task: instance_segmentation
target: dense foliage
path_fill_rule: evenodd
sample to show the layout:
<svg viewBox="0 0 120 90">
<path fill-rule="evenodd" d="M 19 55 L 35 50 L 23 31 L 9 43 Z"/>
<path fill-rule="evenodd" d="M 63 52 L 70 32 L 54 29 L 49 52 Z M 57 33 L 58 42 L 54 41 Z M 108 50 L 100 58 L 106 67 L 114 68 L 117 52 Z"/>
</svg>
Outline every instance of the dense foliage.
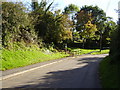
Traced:
<svg viewBox="0 0 120 90">
<path fill-rule="evenodd" d="M 32 2 L 31 6 L 32 10 L 27 12 L 27 8 L 21 3 L 15 2 L 3 2 L 2 5 L 2 44 L 4 48 L 11 49 L 15 49 L 27 47 L 30 47 L 34 45 L 41 48 L 41 47 L 51 45 L 64 49 L 65 45 L 69 44 L 69 48 L 72 43 L 82 43 L 83 45 L 80 44 L 79 47 L 83 47 L 90 48 L 100 47 L 101 50 L 103 46 L 104 47 L 109 47 L 109 46 L 111 39 L 111 33 L 115 31 L 114 30 L 116 25 L 110 18 L 106 17 L 105 13 L 103 10 L 96 6 L 84 6 L 79 9 L 77 5 L 71 4 L 65 7 L 63 12 L 60 11 L 62 10 L 51 11 L 51 7 L 53 4 L 53 2 L 49 4 L 47 4 L 47 2 L 43 0 L 41 0 L 41 2 L 40 3 L 36 2 Z"/>
<path fill-rule="evenodd" d="M 115 31 L 112 36 L 112 40 L 111 44 L 110 51 L 111 62 L 114 63 L 120 63 L 119 56 L 120 58 L 120 37 L 119 39 L 120 35 L 120 25 L 118 25 L 117 29 Z"/>
<path fill-rule="evenodd" d="M 4 48 L 13 49 L 13 48 L 17 48 L 18 46 L 21 47 L 26 45 L 26 46 L 30 45 L 34 43 L 34 39 L 36 38 L 35 35 L 34 29 L 32 23 L 31 25 L 30 19 L 27 13 L 25 12 L 26 10 L 22 3 L 3 2 L 2 5 L 2 44 Z"/>
<path fill-rule="evenodd" d="M 120 84 L 119 86 L 120 82 L 120 59 L 119 61 L 120 55 L 120 37 L 119 39 L 120 35 L 120 24 L 118 24 L 117 28 L 113 31 L 112 32 L 112 37 L 110 47 L 109 57 L 108 55 L 101 63 L 100 66 L 100 75 L 102 83 L 103 88 L 120 88 Z"/>
<path fill-rule="evenodd" d="M 69 5 L 64 8 L 64 11 L 59 10 L 53 11 L 51 11 L 51 6 L 52 6 L 54 2 L 51 2 L 49 5 L 45 0 L 41 0 L 41 2 L 40 3 L 36 2 L 32 2 L 31 7 L 32 10 L 28 11 L 29 9 L 19 2 L 2 2 L 2 36 L 3 58 L 2 58 L 4 65 L 3 70 L 13 67 L 15 64 L 15 67 L 24 66 L 24 62 L 26 66 L 27 65 L 41 61 L 37 58 L 45 59 L 44 60 L 54 59 L 66 56 L 68 56 L 67 54 L 63 53 L 64 54 L 59 53 L 57 54 L 58 50 L 62 51 L 61 49 L 67 50 L 72 53 L 75 54 L 81 55 L 83 50 L 82 49 L 72 50 L 69 48 L 77 46 L 77 48 L 100 48 L 100 50 L 104 47 L 109 47 L 109 45 L 111 41 L 111 37 L 112 37 L 112 41 L 111 45 L 110 52 L 111 62 L 117 62 L 119 61 L 120 53 L 120 25 L 116 30 L 116 23 L 112 21 L 111 17 L 106 17 L 106 15 L 104 11 L 98 7 L 96 6 L 84 6 L 79 9 L 77 5 L 71 4 Z M 96 54 L 106 53 L 110 51 L 108 50 L 107 51 L 99 52 Z M 87 49 L 88 50 L 83 52 L 83 53 L 92 52 Z M 47 51 L 49 51 L 46 53 L 50 55 L 43 54 Z M 34 58 L 37 61 L 33 61 Z M 0 52 L 2 51 L 1 49 Z"/>
<path fill-rule="evenodd" d="M 115 26 L 115 24 L 111 19 L 110 17 L 106 17 L 106 15 L 104 11 L 98 7 L 96 6 L 86 6 L 86 5 L 82 7 L 78 13 L 77 11 L 76 18 L 77 22 L 76 27 L 76 29 L 78 33 L 80 36 L 80 38 L 83 43 L 83 49 L 84 47 L 85 42 L 87 47 L 92 47 L 96 48 L 94 46 L 100 47 L 101 50 L 103 46 L 105 47 L 109 47 L 110 38 L 111 34 L 110 33 L 114 30 Z"/>
</svg>

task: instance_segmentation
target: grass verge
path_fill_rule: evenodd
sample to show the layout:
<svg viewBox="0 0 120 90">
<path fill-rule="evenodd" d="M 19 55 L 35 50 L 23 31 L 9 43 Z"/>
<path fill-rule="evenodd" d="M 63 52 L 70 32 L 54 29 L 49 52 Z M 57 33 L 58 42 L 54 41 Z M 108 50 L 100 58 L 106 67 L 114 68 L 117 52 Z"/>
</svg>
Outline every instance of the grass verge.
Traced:
<svg viewBox="0 0 120 90">
<path fill-rule="evenodd" d="M 100 64 L 100 73 L 101 83 L 103 88 L 120 88 L 120 86 L 118 82 L 119 82 L 119 78 L 118 65 L 114 64 L 111 64 L 109 63 L 110 57 L 108 56 L 102 60 Z"/>
<path fill-rule="evenodd" d="M 2 50 L 0 50 L 0 52 L 2 51 L 2 54 L 0 55 L 2 58 L 1 62 L 2 61 L 1 63 L 0 61 L 0 66 L 2 63 L 2 67 L 0 67 L 0 70 L 4 70 L 2 71 L 6 70 L 16 68 L 25 66 L 33 64 L 38 63 L 49 60 L 57 59 L 62 58 L 68 56 L 69 56 L 69 54 L 65 54 L 65 52 L 57 52 L 59 51 L 52 53 L 54 52 L 46 52 L 50 50 L 44 50 L 46 51 L 42 50 L 42 51 L 38 49 L 39 50 L 35 49 L 32 49 L 28 50 L 30 49 L 22 50 L 23 49 L 19 50 L 10 50 L 4 49 Z M 69 48 L 71 53 L 74 55 L 80 55 L 89 53 L 95 51 L 99 51 L 99 49 L 94 49 L 90 50 L 92 49 L 87 49 L 73 48 Z M 95 52 L 95 53 L 99 54 L 96 52 Z M 102 53 L 104 52 L 103 50 Z"/>
<path fill-rule="evenodd" d="M 28 65 L 37 63 L 49 60 L 57 59 L 62 58 L 68 56 L 70 55 L 68 54 L 66 54 L 63 52 L 49 53 L 51 54 L 45 53 L 41 52 L 43 51 L 34 50 L 30 51 L 26 50 L 28 51 L 22 50 L 15 50 L 17 51 L 13 50 L 8 50 L 4 49 L 3 51 L 2 49 L 2 68 L 1 66 L 0 70 L 4 70 L 2 71 L 6 70 L 20 67 L 26 66 Z"/>
</svg>

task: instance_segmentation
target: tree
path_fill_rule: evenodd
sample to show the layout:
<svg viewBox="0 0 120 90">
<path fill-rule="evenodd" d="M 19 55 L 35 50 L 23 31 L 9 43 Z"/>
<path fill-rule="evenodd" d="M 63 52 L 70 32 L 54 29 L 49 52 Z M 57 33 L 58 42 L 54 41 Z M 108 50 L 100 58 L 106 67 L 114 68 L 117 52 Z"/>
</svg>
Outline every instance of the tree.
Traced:
<svg viewBox="0 0 120 90">
<path fill-rule="evenodd" d="M 53 2 L 47 6 L 47 7 L 46 9 L 47 2 L 43 0 L 42 0 L 39 5 L 38 8 L 30 13 L 29 16 L 32 17 L 32 21 L 33 19 L 32 23 L 34 24 L 34 28 L 35 28 L 37 35 L 38 33 L 38 38 L 42 38 L 43 39 L 48 29 L 49 29 L 47 25 L 48 25 L 50 19 L 50 17 L 52 21 L 52 16 L 53 18 L 52 14 L 53 13 L 49 11 L 50 7 L 51 7 Z"/>
<path fill-rule="evenodd" d="M 64 12 L 62 13 L 66 14 L 70 14 L 75 13 L 78 11 L 79 11 L 79 10 L 78 6 L 77 6 L 73 4 L 69 4 L 68 6 L 64 8 Z"/>
<path fill-rule="evenodd" d="M 34 30 L 32 24 L 30 24 L 30 20 L 28 19 L 30 19 L 25 11 L 26 11 L 26 9 L 23 5 L 22 3 L 17 3 L 7 2 L 3 2 L 2 5 L 2 43 L 3 47 L 8 48 L 14 48 L 15 44 L 13 43 L 19 43 L 24 44 L 21 42 L 25 42 L 26 44 L 27 45 L 34 42 L 34 37 L 35 35 Z"/>
<path fill-rule="evenodd" d="M 60 13 L 60 10 L 55 11 L 54 13 L 50 11 L 50 9 L 52 5 L 53 2 L 47 6 L 45 10 L 43 7 L 39 6 L 39 8 L 35 10 L 30 13 L 30 16 L 33 17 L 33 22 L 36 32 L 38 36 L 38 38 L 42 38 L 45 43 L 49 43 L 49 45 L 52 41 L 55 44 L 62 43 L 64 43 L 62 42 L 70 39 L 71 39 L 72 35 L 71 28 L 72 25 L 70 19 L 69 21 L 68 15 L 67 15 Z"/>
<path fill-rule="evenodd" d="M 31 3 L 32 9 L 33 11 L 37 9 L 38 9 L 39 5 L 38 6 L 38 1 L 34 0 L 32 0 L 32 5 Z"/>
<path fill-rule="evenodd" d="M 119 61 L 120 54 L 120 37 L 119 39 L 120 35 L 120 24 L 118 24 L 117 28 L 115 30 L 112 34 L 112 37 L 110 49 L 110 53 L 111 63 L 118 63 L 119 66 L 120 60 Z"/>
<path fill-rule="evenodd" d="M 93 5 L 89 6 L 86 5 L 82 7 L 80 11 L 83 11 L 88 14 L 91 14 L 92 22 L 93 24 L 97 24 L 97 21 L 98 23 L 101 19 L 101 18 L 106 16 L 105 12 L 97 6 L 91 6 Z"/>
<path fill-rule="evenodd" d="M 87 39 L 90 39 L 95 37 L 95 33 L 97 30 L 96 25 L 92 24 L 91 25 L 91 21 L 88 21 L 85 25 L 85 29 L 80 32 L 80 36 L 82 37 L 83 43 L 83 47 L 84 49 L 84 45 Z"/>
<path fill-rule="evenodd" d="M 76 35 L 74 34 L 75 33 L 75 27 L 76 27 L 75 13 L 79 11 L 79 7 L 77 5 L 74 5 L 74 4 L 70 4 L 64 8 L 64 11 L 63 12 L 64 15 L 68 15 L 68 19 L 72 22 L 72 25 L 71 26 L 72 26 L 71 30 L 72 30 L 72 34 L 73 34 L 72 36 L 73 36 L 73 42 L 75 38 L 74 38 L 75 36 L 73 36 L 73 35 Z"/>
<path fill-rule="evenodd" d="M 83 40 L 84 41 L 85 40 L 86 42 L 86 39 L 93 39 L 94 37 L 94 40 L 99 38 L 98 37 L 96 34 L 97 31 L 102 30 L 98 28 L 100 25 L 100 28 L 103 22 L 104 22 L 102 18 L 105 17 L 106 17 L 104 11 L 99 8 L 96 6 L 95 7 L 91 6 L 85 6 L 87 5 L 83 6 L 80 10 L 76 15 L 77 22 L 76 29 L 78 31 L 82 34 L 81 37 Z M 94 27 L 90 30 L 92 31 L 90 35 L 89 33 L 90 33 L 88 29 L 87 28 L 89 27 L 86 27 L 86 24 L 89 25 L 87 24 L 88 22 L 92 24 L 91 25 Z M 86 35 L 89 34 L 89 37 Z"/>
<path fill-rule="evenodd" d="M 55 17 L 54 17 L 52 21 L 51 19 L 50 25 L 48 26 L 50 26 L 46 36 L 46 41 L 53 42 L 57 44 L 58 43 L 62 43 L 67 40 L 72 39 L 72 31 L 71 33 L 72 26 L 72 22 L 69 20 L 67 15 L 60 14 L 59 10 L 55 12 Z"/>
<path fill-rule="evenodd" d="M 97 34 L 100 38 L 100 52 L 102 49 L 104 43 L 105 46 L 105 43 L 108 48 L 110 46 L 107 44 L 110 44 L 111 32 L 114 31 L 116 25 L 115 22 L 114 23 L 111 19 L 111 17 L 102 17 L 98 23 L 97 24 L 98 32 L 97 30 L 98 33 Z"/>
<path fill-rule="evenodd" d="M 73 4 L 70 4 L 64 8 L 63 14 L 65 14 L 69 16 L 68 18 L 73 22 L 73 31 L 76 24 L 75 17 L 75 13 L 79 11 L 79 7 L 78 6 Z"/>
</svg>

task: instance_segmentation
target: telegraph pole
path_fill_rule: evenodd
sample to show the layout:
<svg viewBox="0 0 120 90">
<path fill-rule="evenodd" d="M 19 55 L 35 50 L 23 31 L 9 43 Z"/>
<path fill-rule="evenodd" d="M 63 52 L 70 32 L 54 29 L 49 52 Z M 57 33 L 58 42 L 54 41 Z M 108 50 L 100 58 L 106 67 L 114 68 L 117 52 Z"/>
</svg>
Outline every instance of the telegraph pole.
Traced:
<svg viewBox="0 0 120 90">
<path fill-rule="evenodd" d="M 120 26 L 120 0 L 118 3 L 118 23 Z"/>
</svg>

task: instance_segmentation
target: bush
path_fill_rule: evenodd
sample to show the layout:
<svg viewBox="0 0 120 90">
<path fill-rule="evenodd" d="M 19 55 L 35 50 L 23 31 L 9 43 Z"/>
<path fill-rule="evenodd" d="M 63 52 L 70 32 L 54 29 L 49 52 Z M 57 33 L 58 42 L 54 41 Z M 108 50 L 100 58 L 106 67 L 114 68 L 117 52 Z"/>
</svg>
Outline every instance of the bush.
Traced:
<svg viewBox="0 0 120 90">
<path fill-rule="evenodd" d="M 120 25 L 118 25 L 117 29 L 115 31 L 112 36 L 112 40 L 110 50 L 110 54 L 109 52 L 111 59 L 111 63 L 114 62 L 118 63 L 117 62 L 119 61 L 120 62 L 119 58 L 120 56 Z"/>
<path fill-rule="evenodd" d="M 25 46 L 29 46 L 34 43 L 35 39 L 36 39 L 35 34 L 34 27 L 31 22 L 31 18 L 27 15 L 29 14 L 25 12 L 26 10 L 26 9 L 21 2 L 15 2 L 17 3 L 9 2 L 3 2 L 2 5 L 2 44 L 4 48 L 12 49 L 13 48 L 20 48 L 17 46 L 20 46 L 19 44 L 21 43 L 21 47 L 24 41 Z"/>
<path fill-rule="evenodd" d="M 119 72 L 119 68 L 120 66 L 116 65 L 118 64 L 111 64 L 110 62 L 110 58 L 108 55 L 107 57 L 102 60 L 104 61 L 101 61 L 100 66 L 100 73 L 101 83 L 103 88 L 120 88 L 119 82 L 120 78 L 119 77 L 120 73 Z"/>
</svg>

